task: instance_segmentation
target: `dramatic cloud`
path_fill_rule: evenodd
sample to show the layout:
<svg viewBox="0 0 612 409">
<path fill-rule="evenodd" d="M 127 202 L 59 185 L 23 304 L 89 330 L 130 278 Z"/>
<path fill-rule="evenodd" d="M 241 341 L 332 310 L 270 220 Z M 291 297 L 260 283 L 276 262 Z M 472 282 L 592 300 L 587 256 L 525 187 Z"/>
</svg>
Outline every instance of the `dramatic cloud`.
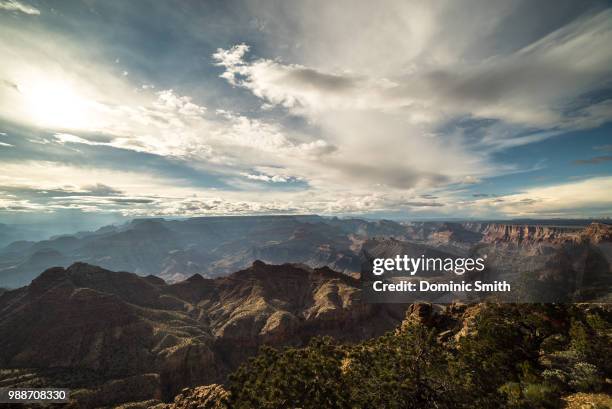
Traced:
<svg viewBox="0 0 612 409">
<path fill-rule="evenodd" d="M 370 40 L 372 51 L 363 50 L 374 61 L 362 61 L 361 65 L 352 64 L 329 71 L 319 67 L 285 63 L 277 59 L 249 58 L 249 45 L 240 44 L 228 49 L 219 49 L 212 57 L 224 70 L 221 76 L 234 86 L 248 89 L 267 106 L 280 106 L 318 126 L 321 132 L 339 149 L 333 163 L 324 165 L 337 180 L 403 189 L 432 187 L 447 183 L 480 183 L 482 178 L 515 170 L 491 164 L 485 153 L 541 141 L 571 130 L 595 128 L 612 119 L 612 101 L 578 102 L 580 97 L 596 89 L 609 77 L 612 55 L 606 44 L 612 41 L 612 17 L 610 9 L 595 13 L 587 14 L 539 39 L 508 54 L 468 61 L 460 55 L 447 55 L 437 61 L 421 61 L 422 56 L 405 43 L 396 52 L 407 57 L 405 62 L 393 61 L 387 69 L 379 69 L 377 45 L 390 33 L 384 32 Z M 431 24 L 446 14 L 444 10 L 420 10 L 428 17 L 424 23 L 407 16 L 416 10 L 391 3 L 398 13 L 405 17 L 403 31 L 410 33 L 427 29 L 423 24 Z M 439 132 L 453 119 L 465 117 L 494 121 L 476 133 L 465 134 L 462 130 Z M 323 20 L 340 18 L 335 7 L 322 6 L 316 10 Z M 348 50 L 355 39 L 340 33 L 333 42 L 335 50 L 345 42 Z M 371 9 L 361 7 L 351 13 L 351 18 L 359 18 Z"/>
<path fill-rule="evenodd" d="M 447 217 L 564 214 L 602 214 L 608 179 L 588 179 L 583 166 L 568 166 L 582 181 L 568 186 L 554 177 L 560 168 L 547 169 L 550 179 L 536 188 L 531 173 L 546 171 L 547 166 L 598 164 L 605 169 L 610 156 L 568 150 L 556 161 L 553 143 L 569 133 L 580 139 L 585 132 L 606 126 L 611 121 L 612 10 L 596 3 L 559 5 L 545 2 L 536 8 L 526 2 L 446 1 L 420 3 L 389 0 L 381 4 L 363 1 L 257 2 L 241 4 L 241 13 L 210 13 L 224 21 L 214 30 L 200 20 L 214 17 L 187 15 L 184 9 L 153 2 L 145 11 L 127 3 L 59 6 L 53 18 L 66 23 L 61 27 L 50 17 L 27 4 L 12 0 L 0 0 L 0 36 L 0 54 L 5 57 L 0 68 L 0 158 L 4 167 L 0 179 L 0 206 L 7 211 L 50 211 L 54 209 L 79 209 L 85 212 L 116 212 L 127 215 L 167 215 L 295 213 L 388 213 Z M 588 146 L 608 153 L 608 145 L 597 135 Z M 138 18 L 143 12 L 161 25 L 154 30 Z M 574 186 L 583 196 L 572 206 L 567 193 Z M 120 27 L 104 17 L 117 13 L 127 16 Z M 500 179 L 505 192 L 524 192 L 510 196 L 493 189 Z"/>
<path fill-rule="evenodd" d="M 612 51 L 607 46 L 612 40 L 612 11 L 606 10 L 596 14 L 585 16 L 510 54 L 467 63 L 460 59 L 390 72 L 384 76 L 372 77 L 367 66 L 345 67 L 345 72 L 325 72 L 313 67 L 282 63 L 276 60 L 264 59 L 247 60 L 248 45 L 237 45 L 227 50 L 219 49 L 213 56 L 219 65 L 226 68 L 221 77 L 227 79 L 230 84 L 248 89 L 267 103 L 285 107 L 298 114 L 310 116 L 330 111 L 363 111 L 396 112 L 413 124 L 437 124 L 453 117 L 467 115 L 477 118 L 496 119 L 511 124 L 527 127 L 572 128 L 577 129 L 594 127 L 612 119 L 612 101 L 605 101 L 576 108 L 574 98 L 596 89 L 609 78 L 612 61 Z M 409 23 L 405 29 L 410 32 Z"/>
</svg>

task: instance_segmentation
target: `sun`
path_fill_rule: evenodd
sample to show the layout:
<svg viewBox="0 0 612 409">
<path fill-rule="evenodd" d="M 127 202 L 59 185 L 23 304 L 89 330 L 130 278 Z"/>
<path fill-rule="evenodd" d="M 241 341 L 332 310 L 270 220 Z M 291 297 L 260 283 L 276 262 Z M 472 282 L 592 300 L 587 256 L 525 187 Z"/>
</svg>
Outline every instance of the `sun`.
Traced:
<svg viewBox="0 0 612 409">
<path fill-rule="evenodd" d="M 92 102 L 86 98 L 82 97 L 72 85 L 67 82 L 52 80 L 35 80 L 19 86 L 23 99 L 25 111 L 37 125 L 45 127 L 60 129 L 84 129 L 91 125 L 92 120 L 91 113 L 91 109 Z"/>
</svg>

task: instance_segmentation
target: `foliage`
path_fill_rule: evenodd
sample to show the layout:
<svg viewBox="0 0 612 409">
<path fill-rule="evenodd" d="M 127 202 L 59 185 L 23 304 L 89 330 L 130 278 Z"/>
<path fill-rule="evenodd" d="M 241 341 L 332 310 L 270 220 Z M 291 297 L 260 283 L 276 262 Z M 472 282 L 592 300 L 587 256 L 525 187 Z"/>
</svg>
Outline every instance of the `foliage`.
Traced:
<svg viewBox="0 0 612 409">
<path fill-rule="evenodd" d="M 344 367 L 343 375 L 352 381 L 349 388 L 352 408 L 395 408 L 452 407 L 453 400 L 452 396 L 456 391 L 455 386 L 447 376 L 445 369 L 447 361 L 446 353 L 436 341 L 435 332 L 423 326 L 414 325 L 396 334 L 389 334 L 377 339 L 349 349 Z"/>
<path fill-rule="evenodd" d="M 329 338 L 313 339 L 307 347 L 302 349 L 290 348 L 280 352 L 268 347 L 263 348 L 258 356 L 249 360 L 247 364 L 242 366 L 231 376 L 229 389 L 233 408 L 259 408 L 266 409 L 296 407 L 307 409 L 312 408 L 340 408 L 347 407 L 348 395 L 340 369 L 341 360 L 345 355 L 341 347 L 337 345 Z"/>
<path fill-rule="evenodd" d="M 601 390 L 603 379 L 610 376 L 610 317 L 604 311 L 594 310 L 586 312 L 580 308 L 557 305 L 486 305 L 481 308 L 467 334 L 461 337 L 438 337 L 441 328 L 430 327 L 417 323 L 402 326 L 400 330 L 354 345 L 339 344 L 329 338 L 313 339 L 307 347 L 279 350 L 263 347 L 259 355 L 245 363 L 231 376 L 229 384 L 230 408 L 353 408 L 357 409 L 382 408 L 553 408 L 559 406 L 561 397 L 574 392 Z"/>
</svg>

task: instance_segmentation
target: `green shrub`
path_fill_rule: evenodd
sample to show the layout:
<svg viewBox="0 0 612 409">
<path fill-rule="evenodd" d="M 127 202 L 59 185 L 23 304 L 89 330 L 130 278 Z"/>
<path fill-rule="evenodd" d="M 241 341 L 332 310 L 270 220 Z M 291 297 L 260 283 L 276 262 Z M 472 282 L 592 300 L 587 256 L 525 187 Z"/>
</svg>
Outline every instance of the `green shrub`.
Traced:
<svg viewBox="0 0 612 409">
<path fill-rule="evenodd" d="M 318 409 L 422 408 L 495 409 L 501 408 L 524 409 L 544 409 L 558 407 L 561 394 L 576 391 L 597 391 L 601 389 L 603 379 L 610 374 L 609 317 L 591 312 L 587 314 L 578 308 L 554 305 L 488 305 L 482 307 L 468 333 L 455 342 L 440 343 L 436 329 L 413 323 L 395 332 L 354 345 L 339 344 L 328 338 L 315 338 L 305 348 L 288 348 L 281 350 L 266 348 L 234 372 L 229 381 L 230 407 L 240 409 L 252 408 L 273 409 L 289 408 Z"/>
<path fill-rule="evenodd" d="M 584 362 L 580 362 L 575 364 L 572 370 L 569 374 L 569 383 L 577 392 L 595 392 L 601 389 L 603 382 L 603 378 L 595 365 Z"/>
<path fill-rule="evenodd" d="M 556 390 L 549 385 L 541 384 L 528 384 L 523 387 L 523 393 L 525 400 L 528 404 L 529 407 L 536 408 L 558 408 L 559 400 Z"/>
<path fill-rule="evenodd" d="M 329 338 L 315 339 L 304 349 L 289 348 L 283 351 L 278 351 L 271 348 L 262 348 L 260 354 L 243 365 L 230 377 L 229 387 L 231 408 L 247 408 L 278 409 L 290 407 L 311 408 L 347 408 L 348 393 L 340 371 L 340 364 L 344 353 L 341 346 L 337 345 Z"/>
</svg>

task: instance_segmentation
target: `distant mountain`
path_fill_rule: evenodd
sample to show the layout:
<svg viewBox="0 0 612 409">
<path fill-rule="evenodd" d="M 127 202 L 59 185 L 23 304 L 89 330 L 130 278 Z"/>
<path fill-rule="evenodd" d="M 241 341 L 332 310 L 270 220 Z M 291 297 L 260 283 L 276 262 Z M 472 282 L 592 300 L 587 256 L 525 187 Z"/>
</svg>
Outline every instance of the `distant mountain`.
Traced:
<svg viewBox="0 0 612 409">
<path fill-rule="evenodd" d="M 81 390 L 74 395 L 84 407 L 109 405 L 126 400 L 153 398 L 172 398 L 182 387 L 222 381 L 230 370 L 255 353 L 260 345 L 301 345 L 314 335 L 331 335 L 338 339 L 354 341 L 372 337 L 394 328 L 404 316 L 404 306 L 367 305 L 360 302 L 360 291 L 357 280 L 327 268 L 311 269 L 294 265 L 270 265 L 257 261 L 250 267 L 222 278 L 208 279 L 195 275 L 180 283 L 169 284 L 154 276 L 142 277 L 131 273 L 115 272 L 82 263 L 74 264 L 66 269 L 59 267 L 46 270 L 28 286 L 0 294 L 0 334 L 9 335 L 0 337 L 0 386 L 63 386 Z"/>
<path fill-rule="evenodd" d="M 0 250 L 0 286 L 16 287 L 27 284 L 43 269 L 52 266 L 67 266 L 74 262 L 86 262 L 114 270 L 126 270 L 141 275 L 153 274 L 172 281 L 182 280 L 195 273 L 210 277 L 223 275 L 247 266 L 257 259 L 272 263 L 296 262 L 308 264 L 313 267 L 327 266 L 346 272 L 359 271 L 359 238 L 379 235 L 405 237 L 407 233 L 406 227 L 399 223 L 383 221 L 344 220 L 314 216 L 263 216 L 259 217 L 219 217 L 195 218 L 184 220 L 136 219 L 122 226 L 108 226 L 93 232 L 83 232 L 76 235 L 61 236 L 38 242 L 16 242 Z"/>
<path fill-rule="evenodd" d="M 40 240 L 46 236 L 45 229 L 39 229 L 33 226 L 0 223 L 0 249 L 16 241 L 32 240 L 30 241 Z"/>
<path fill-rule="evenodd" d="M 477 222 L 426 222 L 404 223 L 386 220 L 339 219 L 316 216 L 253 216 L 249 217 L 206 217 L 181 220 L 149 219 L 136 219 L 121 226 L 108 226 L 95 231 L 59 236 L 38 242 L 22 241 L 15 242 L 0 250 L 0 286 L 13 288 L 28 284 L 41 270 L 54 266 L 66 267 L 75 262 L 85 262 L 113 270 L 130 271 L 142 276 L 156 275 L 170 282 L 183 280 L 196 273 L 208 278 L 225 275 L 248 266 L 257 259 L 270 263 L 302 263 L 311 267 L 326 267 L 358 277 L 364 257 L 364 247 L 372 247 L 376 241 L 396 240 L 411 248 L 411 253 L 438 251 L 456 257 L 466 256 L 483 247 L 525 256 L 552 251 L 566 245 L 588 242 L 602 250 L 608 262 L 612 262 L 605 244 L 610 242 L 610 225 L 597 223 L 580 227 L 576 220 L 569 226 L 556 226 L 549 223 L 524 225 Z"/>
</svg>

